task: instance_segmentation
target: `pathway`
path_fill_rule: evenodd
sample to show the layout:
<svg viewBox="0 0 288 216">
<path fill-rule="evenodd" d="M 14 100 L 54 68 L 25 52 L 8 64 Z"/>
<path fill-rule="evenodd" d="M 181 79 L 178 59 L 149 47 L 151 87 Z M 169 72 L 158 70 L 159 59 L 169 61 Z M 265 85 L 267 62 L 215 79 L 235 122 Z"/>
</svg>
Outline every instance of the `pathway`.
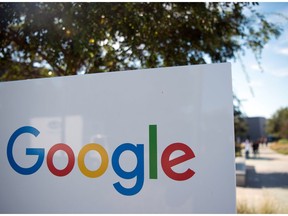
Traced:
<svg viewBox="0 0 288 216">
<path fill-rule="evenodd" d="M 246 159 L 246 187 L 237 187 L 237 203 L 245 203 L 251 207 L 255 209 L 256 213 L 259 213 L 259 209 L 268 208 L 273 208 L 273 213 L 288 213 L 288 156 L 282 155 L 275 152 L 268 147 L 262 145 L 259 150 L 260 154 L 257 158 L 251 157 L 250 159 Z"/>
</svg>

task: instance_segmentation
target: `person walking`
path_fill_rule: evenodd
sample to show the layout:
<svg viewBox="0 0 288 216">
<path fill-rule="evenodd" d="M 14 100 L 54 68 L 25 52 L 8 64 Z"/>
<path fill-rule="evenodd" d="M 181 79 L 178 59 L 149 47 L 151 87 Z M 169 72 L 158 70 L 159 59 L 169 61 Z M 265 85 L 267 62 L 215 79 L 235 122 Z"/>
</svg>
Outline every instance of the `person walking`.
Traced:
<svg viewBox="0 0 288 216">
<path fill-rule="evenodd" d="M 245 158 L 248 159 L 249 159 L 250 145 L 250 143 L 248 139 L 246 139 L 245 142 Z"/>
<path fill-rule="evenodd" d="M 256 158 L 258 156 L 259 152 L 259 146 L 260 140 L 254 140 L 253 143 L 252 147 L 253 149 L 254 158 Z"/>
</svg>

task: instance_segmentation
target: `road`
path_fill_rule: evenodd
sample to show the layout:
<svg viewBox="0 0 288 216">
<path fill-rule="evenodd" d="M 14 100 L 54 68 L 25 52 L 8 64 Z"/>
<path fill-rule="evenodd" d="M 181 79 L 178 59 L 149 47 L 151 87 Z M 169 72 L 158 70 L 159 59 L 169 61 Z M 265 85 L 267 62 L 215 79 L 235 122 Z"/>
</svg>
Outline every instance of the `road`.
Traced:
<svg viewBox="0 0 288 216">
<path fill-rule="evenodd" d="M 247 204 L 250 208 L 254 209 L 254 213 L 263 213 L 267 208 L 271 209 L 272 213 L 288 213 L 288 156 L 279 154 L 269 148 L 265 146 L 261 146 L 259 150 L 260 153 L 258 157 L 251 157 L 250 159 L 246 159 L 246 187 L 237 187 L 236 191 L 237 201 L 237 206 L 239 203 L 243 204 Z"/>
</svg>

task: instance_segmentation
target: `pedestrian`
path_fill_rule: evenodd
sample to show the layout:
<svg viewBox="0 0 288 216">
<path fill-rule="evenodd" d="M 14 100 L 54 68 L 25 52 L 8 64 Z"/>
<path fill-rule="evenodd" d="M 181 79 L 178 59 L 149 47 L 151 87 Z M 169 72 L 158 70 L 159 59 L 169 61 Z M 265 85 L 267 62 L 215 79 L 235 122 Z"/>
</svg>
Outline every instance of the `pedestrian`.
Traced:
<svg viewBox="0 0 288 216">
<path fill-rule="evenodd" d="M 260 140 L 254 140 L 253 143 L 253 145 L 252 145 L 254 157 L 256 158 L 259 152 L 259 146 Z"/>
<path fill-rule="evenodd" d="M 245 158 L 248 159 L 249 159 L 250 146 L 250 142 L 247 138 L 245 141 Z"/>
</svg>

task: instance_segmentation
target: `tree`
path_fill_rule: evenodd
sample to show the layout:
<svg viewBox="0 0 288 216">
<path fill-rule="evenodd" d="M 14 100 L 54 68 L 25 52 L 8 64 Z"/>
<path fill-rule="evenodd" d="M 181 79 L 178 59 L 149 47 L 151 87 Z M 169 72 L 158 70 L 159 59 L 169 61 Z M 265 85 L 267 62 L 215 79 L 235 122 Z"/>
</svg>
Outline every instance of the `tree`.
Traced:
<svg viewBox="0 0 288 216">
<path fill-rule="evenodd" d="M 234 126 L 235 142 L 238 143 L 244 140 L 244 139 L 248 137 L 246 137 L 248 129 L 248 126 L 244 118 L 245 117 L 240 108 L 241 102 L 234 94 L 234 99 L 233 97 L 234 102 L 233 106 L 234 114 Z"/>
<path fill-rule="evenodd" d="M 274 113 L 271 119 L 268 120 L 267 125 L 267 132 L 270 133 L 270 134 L 280 138 L 284 138 L 288 139 L 288 107 L 284 108 L 281 108 Z"/>
<path fill-rule="evenodd" d="M 39 77 L 72 75 L 82 73 L 88 73 L 114 71 L 165 66 L 174 66 L 201 63 L 205 63 L 209 58 L 213 62 L 222 62 L 235 58 L 236 54 L 243 51 L 247 48 L 252 50 L 258 58 L 264 45 L 273 37 L 278 37 L 281 31 L 280 27 L 267 21 L 264 15 L 258 13 L 255 8 L 258 4 L 250 3 L 175 3 L 130 3 L 0 3 L 0 39 L 1 43 L 0 52 L 0 76 L 2 81 Z"/>
</svg>

